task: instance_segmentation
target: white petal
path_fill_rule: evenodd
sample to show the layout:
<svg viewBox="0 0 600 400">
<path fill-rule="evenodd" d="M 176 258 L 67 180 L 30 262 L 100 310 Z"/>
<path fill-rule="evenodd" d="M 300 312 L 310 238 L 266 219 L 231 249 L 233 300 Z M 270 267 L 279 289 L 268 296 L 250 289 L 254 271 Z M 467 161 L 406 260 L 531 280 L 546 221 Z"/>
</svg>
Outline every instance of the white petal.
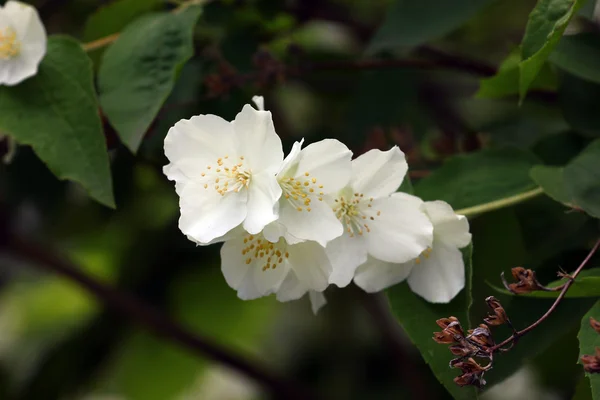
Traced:
<svg viewBox="0 0 600 400">
<path fill-rule="evenodd" d="M 254 96 L 253 95 L 252 100 L 260 111 L 264 111 L 264 98 L 261 96 Z"/>
<path fill-rule="evenodd" d="M 357 268 L 354 280 L 355 284 L 367 292 L 377 292 L 392 286 L 405 280 L 409 275 L 414 265 L 414 261 L 410 261 L 402 264 L 389 263 L 369 257 L 366 263 Z"/>
<path fill-rule="evenodd" d="M 264 259 L 256 263 L 251 263 L 253 270 L 255 284 L 258 291 L 264 295 L 272 294 L 276 292 L 290 271 L 289 262 L 285 261 L 274 268 L 263 269 Z"/>
<path fill-rule="evenodd" d="M 207 189 L 197 183 L 191 183 L 182 189 L 180 200 L 181 215 L 179 221 L 179 228 L 186 235 L 201 243 L 208 243 L 215 239 L 224 235 L 241 223 L 246 216 L 246 204 L 248 195 L 246 191 L 240 191 L 239 193 L 231 192 L 223 196 L 211 188 Z"/>
<path fill-rule="evenodd" d="M 35 8 L 27 4 L 15 1 L 8 1 L 2 12 L 11 19 L 13 28 L 14 28 L 21 43 L 21 53 L 19 57 L 26 59 L 26 63 L 36 66 L 40 63 L 46 52 L 47 40 L 47 35 L 43 24 Z"/>
<path fill-rule="evenodd" d="M 333 271 L 328 281 L 340 287 L 345 287 L 352 281 L 356 268 L 367 260 L 367 251 L 366 244 L 362 236 L 350 237 L 346 232 L 343 235 L 327 244 L 326 251 L 332 266 Z"/>
<path fill-rule="evenodd" d="M 453 209 L 448 203 L 441 201 L 424 202 L 424 209 L 434 225 L 434 234 L 436 242 L 440 241 L 458 248 L 462 248 L 468 245 L 471 241 L 471 235 L 469 232 L 469 224 L 467 218 L 461 215 L 455 214 Z"/>
<path fill-rule="evenodd" d="M 328 282 L 332 269 L 331 265 L 328 259 L 324 248 L 315 242 L 305 242 L 293 245 L 288 247 L 290 265 L 297 277 L 299 281 L 309 289 L 319 291 L 323 291 L 328 286 Z"/>
<path fill-rule="evenodd" d="M 292 269 L 288 274 L 280 286 L 278 290 L 276 295 L 276 299 L 281 302 L 285 302 L 299 299 L 306 294 L 308 290 L 305 285 L 301 283 L 298 279 L 296 275 Z"/>
<path fill-rule="evenodd" d="M 216 168 L 218 159 L 227 156 L 236 157 L 233 141 L 234 132 L 231 123 L 215 115 L 199 115 L 187 120 L 181 120 L 170 128 L 165 138 L 164 147 L 165 154 L 171 163 L 164 171 L 170 180 L 181 179 L 181 174 L 186 174 L 189 179 L 197 178 L 201 172 L 207 172 L 207 167 Z"/>
<path fill-rule="evenodd" d="M 299 142 L 295 142 L 292 147 L 289 154 L 285 158 L 282 163 L 277 175 L 278 177 L 283 176 L 287 174 L 291 168 L 297 166 L 297 161 L 299 154 L 300 156 L 301 149 L 304 139 Z"/>
<path fill-rule="evenodd" d="M 323 293 L 314 291 L 312 291 L 312 290 L 308 292 L 312 310 L 315 315 L 316 315 L 321 308 L 327 304 L 327 301 Z"/>
<path fill-rule="evenodd" d="M 342 235 L 343 231 L 343 227 L 331 208 L 326 202 L 314 198 L 310 205 L 311 211 L 309 212 L 304 208 L 300 211 L 288 200 L 283 198 L 280 202 L 280 213 L 278 222 L 284 226 L 287 232 L 286 239 L 290 236 L 288 242 L 292 243 L 294 238 L 305 240 L 310 240 L 318 242 L 323 246 L 328 242 Z"/>
<path fill-rule="evenodd" d="M 351 185 L 356 192 L 362 193 L 367 197 L 372 197 L 376 198 L 388 195 L 396 191 L 402 182 L 408 169 L 404 154 L 396 145 L 393 148 L 385 152 L 375 149 L 371 150 L 352 161 L 352 168 L 353 174 Z"/>
<path fill-rule="evenodd" d="M 263 172 L 259 174 L 253 174 L 248 189 L 247 215 L 243 225 L 248 232 L 254 234 L 259 233 L 264 227 L 278 218 L 278 201 L 281 196 L 281 189 L 274 175 L 269 172 Z"/>
<path fill-rule="evenodd" d="M 35 63 L 29 62 L 26 58 L 19 56 L 8 60 L 0 60 L 0 85 L 13 86 L 18 84 L 28 78 L 34 76 L 37 72 L 39 66 Z"/>
<path fill-rule="evenodd" d="M 370 231 L 363 234 L 366 241 L 369 254 L 380 260 L 395 263 L 403 263 L 415 258 L 433 243 L 433 226 L 426 214 L 416 207 L 414 200 L 400 196 L 394 196 L 386 198 L 377 199 L 371 203 L 371 207 L 360 210 L 370 217 L 367 221 Z"/>
<path fill-rule="evenodd" d="M 411 289 L 426 300 L 433 303 L 447 303 L 459 293 L 465 285 L 465 268 L 462 253 L 456 247 L 447 245 L 436 241 L 433 246 L 428 258 L 420 257 L 420 263 L 415 265 L 408 279 L 408 283 Z"/>
<path fill-rule="evenodd" d="M 252 266 L 245 263 L 246 258 L 241 252 L 244 246 L 243 239 L 226 241 L 221 248 L 221 269 L 225 279 L 229 286 L 238 292 L 238 297 L 244 300 L 248 300 L 262 297 L 262 293 L 256 287 L 252 271 Z"/>
<path fill-rule="evenodd" d="M 239 153 L 244 155 L 250 167 L 254 173 L 263 172 L 269 172 L 274 175 L 279 171 L 283 158 L 283 153 L 281 141 L 274 128 L 270 112 L 266 111 L 258 111 L 247 104 L 237 116 L 233 122 Z"/>
<path fill-rule="evenodd" d="M 320 191 L 326 194 L 332 193 L 336 193 L 348 184 L 352 171 L 351 157 L 352 153 L 344 144 L 334 139 L 326 139 L 321 141 L 311 144 L 301 151 L 298 161 L 298 167 L 296 176 L 302 176 L 306 173 L 309 173 L 310 178 L 316 178 L 316 184 L 324 186 Z"/>
</svg>

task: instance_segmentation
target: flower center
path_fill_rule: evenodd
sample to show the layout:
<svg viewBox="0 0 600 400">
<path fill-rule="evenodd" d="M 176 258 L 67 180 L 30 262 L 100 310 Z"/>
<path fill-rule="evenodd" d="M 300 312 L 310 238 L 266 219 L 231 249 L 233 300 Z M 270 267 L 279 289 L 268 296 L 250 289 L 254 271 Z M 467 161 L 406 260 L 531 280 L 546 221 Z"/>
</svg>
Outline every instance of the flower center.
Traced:
<svg viewBox="0 0 600 400">
<path fill-rule="evenodd" d="M 316 199 L 319 201 L 323 201 L 323 185 L 318 185 L 316 177 L 310 178 L 310 172 L 306 172 L 300 177 L 283 177 L 278 180 L 282 189 L 284 198 L 290 202 L 298 212 L 306 211 L 311 212 L 311 202 Z"/>
<path fill-rule="evenodd" d="M 381 212 L 372 209 L 373 197 L 366 199 L 362 193 L 354 193 L 353 195 L 345 196 L 341 196 L 335 200 L 335 204 L 333 208 L 336 217 L 345 225 L 345 230 L 349 233 L 350 237 L 355 237 L 355 235 L 361 235 L 365 232 L 369 233 L 371 230 L 366 221 L 372 221 L 381 216 Z"/>
<path fill-rule="evenodd" d="M 421 257 L 423 257 L 426 259 L 428 259 L 429 258 L 432 251 L 432 249 L 431 247 L 427 247 L 415 260 L 415 261 L 416 264 L 420 264 L 422 260 L 421 261 Z"/>
<path fill-rule="evenodd" d="M 244 238 L 245 247 L 242 250 L 242 255 L 247 257 L 246 262 L 248 265 L 255 262 L 262 264 L 261 268 L 263 272 L 269 269 L 275 269 L 278 265 L 282 264 L 285 259 L 289 258 L 289 254 L 286 250 L 287 244 L 282 240 L 276 243 L 269 242 L 262 236 L 249 235 Z"/>
<path fill-rule="evenodd" d="M 17 38 L 16 31 L 11 27 L 7 27 L 0 30 L 0 60 L 7 60 L 12 58 L 16 56 L 20 53 L 21 45 L 20 41 Z"/>
<path fill-rule="evenodd" d="M 207 172 L 202 172 L 201 175 L 204 179 L 204 189 L 213 188 L 222 196 L 230 192 L 237 192 L 249 186 L 251 179 L 251 171 L 244 168 L 244 157 L 240 156 L 237 162 L 231 160 L 227 154 L 223 157 L 217 159 L 215 164 L 206 166 Z"/>
</svg>

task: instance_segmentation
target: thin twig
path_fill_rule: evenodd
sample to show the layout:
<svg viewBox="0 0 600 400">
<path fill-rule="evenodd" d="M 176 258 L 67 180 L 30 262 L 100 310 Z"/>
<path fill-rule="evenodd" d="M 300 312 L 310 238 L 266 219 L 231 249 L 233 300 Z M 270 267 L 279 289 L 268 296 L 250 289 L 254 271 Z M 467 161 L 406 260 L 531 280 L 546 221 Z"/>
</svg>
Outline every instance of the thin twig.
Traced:
<svg viewBox="0 0 600 400">
<path fill-rule="evenodd" d="M 502 342 L 488 349 L 487 352 L 492 354 L 507 345 L 515 341 L 522 336 L 534 329 L 550 316 L 560 303 L 573 283 L 578 275 L 583 269 L 598 249 L 600 246 L 600 238 L 595 244 L 587 256 L 569 278 L 569 279 L 564 285 L 559 295 L 545 314 L 532 324 L 522 330 L 515 333 Z"/>
<path fill-rule="evenodd" d="M 470 217 L 478 215 L 487 212 L 492 211 L 514 205 L 538 196 L 544 193 L 542 188 L 539 187 L 516 195 L 471 207 L 457 210 L 456 213 Z"/>
<path fill-rule="evenodd" d="M 87 275 L 64 258 L 48 250 L 18 239 L 14 239 L 9 242 L 9 249 L 22 258 L 34 262 L 35 266 L 45 268 L 74 282 L 86 290 L 107 306 L 143 326 L 156 335 L 173 341 L 201 356 L 209 358 L 243 374 L 253 379 L 265 389 L 278 398 L 303 400 L 316 398 L 307 389 L 274 374 L 255 361 L 251 361 L 244 357 L 233 353 L 228 349 L 206 337 L 202 337 L 184 328 L 167 315 L 163 314 L 131 295 L 98 281 Z"/>
</svg>

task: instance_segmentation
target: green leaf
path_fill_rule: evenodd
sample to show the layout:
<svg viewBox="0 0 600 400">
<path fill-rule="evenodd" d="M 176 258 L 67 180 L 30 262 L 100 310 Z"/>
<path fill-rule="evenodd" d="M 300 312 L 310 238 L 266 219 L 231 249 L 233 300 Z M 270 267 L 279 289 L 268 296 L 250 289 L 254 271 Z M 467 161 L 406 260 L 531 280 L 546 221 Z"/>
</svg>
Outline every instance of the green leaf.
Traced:
<svg viewBox="0 0 600 400">
<path fill-rule="evenodd" d="M 547 166 L 543 165 L 536 165 L 530 169 L 530 175 L 534 182 L 538 184 L 543 189 L 545 193 L 553 199 L 570 207 L 574 206 L 573 205 L 572 199 L 567 191 L 564 180 L 564 168 L 560 167 Z"/>
<path fill-rule="evenodd" d="M 590 317 L 600 321 L 600 301 L 595 303 L 595 304 L 583 318 L 581 322 L 581 328 L 578 337 L 580 344 L 580 357 L 584 355 L 594 355 L 596 347 L 600 347 L 600 334 L 593 329 L 590 325 Z M 600 399 L 600 374 L 590 374 L 586 372 L 586 376 L 589 378 L 593 399 L 596 400 Z M 579 359 L 579 363 L 581 363 L 581 359 Z"/>
<path fill-rule="evenodd" d="M 66 37 L 54 37 L 49 38 L 47 54 L 41 64 L 37 75 L 14 87 L 0 86 L 0 131 L 12 137 L 20 144 L 30 145 L 36 153 L 59 179 L 68 179 L 81 184 L 95 200 L 114 209 L 114 202 L 108 156 L 94 89 L 91 62 L 78 42 Z"/>
<path fill-rule="evenodd" d="M 592 268 L 594 269 L 585 270 L 581 272 L 567 292 L 565 297 L 570 298 L 600 297 L 600 268 Z M 520 297 L 545 298 L 555 298 L 559 296 L 560 291 L 553 292 L 539 291 L 517 295 Z M 545 286 L 552 288 L 560 286 L 564 284 L 567 280 L 561 279 L 549 283 Z M 489 284 L 495 291 L 509 295 L 514 295 L 504 288 L 503 288 Z M 510 277 L 507 277 L 510 284 Z"/>
<path fill-rule="evenodd" d="M 83 36 L 83 41 L 88 42 L 122 31 L 126 26 L 142 14 L 156 10 L 165 5 L 165 0 L 117 0 L 99 8 L 96 12 L 89 17 L 85 24 Z"/>
<path fill-rule="evenodd" d="M 594 141 L 577 157 L 566 166 L 564 170 L 564 180 L 567 187 L 567 191 L 573 199 L 576 206 L 582 209 L 593 217 L 600 218 L 600 139 Z"/>
<path fill-rule="evenodd" d="M 593 400 L 589 379 L 584 374 L 580 379 L 576 386 L 575 391 L 572 400 Z"/>
<path fill-rule="evenodd" d="M 124 143 L 132 152 L 136 152 L 146 132 L 173 88 L 178 74 L 183 65 L 193 54 L 193 30 L 202 9 L 198 6 L 191 6 L 178 13 L 154 14 L 142 17 L 129 26 L 105 53 L 100 68 L 98 78 L 101 105 L 104 112 Z"/>
<path fill-rule="evenodd" d="M 453 357 L 449 350 L 447 345 L 441 345 L 432 340 L 432 333 L 439 329 L 435 323 L 437 319 L 453 316 L 459 318 L 465 330 L 469 325 L 469 318 L 468 311 L 472 302 L 471 291 L 472 261 L 472 244 L 462 250 L 466 271 L 466 288 L 448 304 L 431 304 L 413 293 L 405 282 L 388 289 L 387 294 L 393 311 L 402 327 L 430 367 L 437 378 L 452 395 L 456 399 L 471 399 L 476 398 L 475 388 L 459 387 L 453 382 L 454 378 L 459 375 L 459 371 L 449 367 L 449 362 Z"/>
<path fill-rule="evenodd" d="M 550 55 L 560 40 L 565 30 L 571 19 L 586 0 L 539 0 L 536 6 L 530 15 L 523 40 L 521 46 L 521 54 L 522 60 L 519 64 L 519 92 L 521 102 L 525 97 L 527 92 Z"/>
<path fill-rule="evenodd" d="M 475 96 L 479 98 L 496 98 L 519 94 L 519 64 L 521 60 L 520 49 L 515 49 L 503 62 L 500 66 L 497 74 L 489 78 L 484 78 L 480 80 L 480 87 Z M 544 64 L 539 73 L 531 84 L 531 89 L 554 91 L 557 87 L 557 80 L 556 75 L 547 63 Z"/>
<path fill-rule="evenodd" d="M 372 54 L 384 50 L 393 50 L 399 48 L 416 46 L 433 39 L 439 38 L 457 28 L 472 17 L 480 10 L 494 1 L 490 0 L 458 0 L 450 2 L 431 0 L 414 1 L 410 0 L 396 0 L 392 5 L 382 25 L 377 32 L 369 46 L 367 52 Z"/>
<path fill-rule="evenodd" d="M 529 176 L 529 169 L 539 161 L 531 153 L 510 147 L 505 148 L 485 150 L 465 155 L 458 155 L 451 158 L 439 169 L 415 185 L 415 194 L 427 201 L 439 199 L 447 202 L 457 209 L 469 207 L 493 201 L 522 193 L 535 188 L 536 186 Z"/>
<path fill-rule="evenodd" d="M 593 33 L 583 33 L 578 35 L 565 36 L 560 42 L 552 54 L 549 59 L 552 63 L 563 69 L 571 74 L 583 79 L 600 84 L 600 35 Z"/>
</svg>

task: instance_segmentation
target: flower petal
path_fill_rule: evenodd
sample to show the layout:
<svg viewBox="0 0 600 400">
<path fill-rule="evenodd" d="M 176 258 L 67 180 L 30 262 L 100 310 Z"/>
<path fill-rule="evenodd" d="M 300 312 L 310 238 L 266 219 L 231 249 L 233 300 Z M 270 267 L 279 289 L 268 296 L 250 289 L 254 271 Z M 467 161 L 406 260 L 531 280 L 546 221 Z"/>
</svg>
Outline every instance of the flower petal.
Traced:
<svg viewBox="0 0 600 400">
<path fill-rule="evenodd" d="M 466 247 L 471 241 L 472 237 L 469 231 L 469 224 L 467 218 L 464 216 L 456 214 L 450 205 L 443 201 L 432 201 L 424 203 L 424 210 L 428 215 L 434 226 L 434 234 L 436 242 L 440 241 L 458 248 Z"/>
<path fill-rule="evenodd" d="M 286 175 L 291 168 L 297 164 L 297 159 L 300 154 L 302 145 L 304 141 L 304 138 L 299 142 L 295 142 L 292 147 L 289 154 L 285 158 L 282 163 L 280 169 L 277 174 L 279 178 L 280 177 Z"/>
<path fill-rule="evenodd" d="M 245 256 L 242 255 L 242 250 L 244 245 L 243 238 L 239 238 L 225 242 L 221 248 L 221 269 L 227 283 L 230 287 L 238 292 L 238 297 L 244 300 L 250 300 L 262 297 L 262 293 L 256 287 L 252 270 L 252 266 L 245 263 Z"/>
<path fill-rule="evenodd" d="M 414 265 L 414 261 L 410 261 L 406 263 L 398 264 L 385 262 L 369 256 L 367 262 L 357 268 L 354 280 L 355 284 L 367 292 L 377 292 L 392 286 L 405 280 L 409 275 Z"/>
<path fill-rule="evenodd" d="M 351 181 L 351 185 L 355 192 L 363 193 L 367 197 L 372 197 L 376 198 L 380 197 L 387 196 L 396 191 L 402 182 L 406 174 L 408 167 L 404 154 L 396 145 L 389 150 L 384 152 L 376 149 L 371 150 L 360 156 L 352 161 L 352 168 L 353 176 Z"/>
<path fill-rule="evenodd" d="M 327 304 L 327 301 L 323 293 L 311 290 L 307 293 L 309 293 L 309 298 L 311 303 L 311 307 L 314 314 L 316 315 L 321 308 Z"/>
<path fill-rule="evenodd" d="M 202 185 L 191 183 L 183 188 L 180 199 L 181 215 L 179 221 L 179 228 L 187 236 L 200 243 L 208 243 L 217 238 L 222 236 L 240 224 L 246 216 L 246 203 L 248 195 L 246 191 L 231 192 L 222 197 L 216 190 L 206 190 Z"/>
<path fill-rule="evenodd" d="M 343 227 L 331 208 L 326 202 L 314 198 L 310 205 L 310 213 L 303 208 L 300 212 L 289 200 L 283 199 L 280 202 L 280 213 L 278 222 L 282 224 L 286 230 L 286 240 L 289 239 L 287 243 L 293 243 L 294 239 L 309 240 L 315 241 L 319 243 L 323 246 L 328 242 L 342 235 L 343 231 Z"/>
<path fill-rule="evenodd" d="M 8 1 L 2 10 L 3 14 L 10 18 L 12 27 L 14 28 L 21 43 L 21 52 L 18 57 L 25 59 L 25 64 L 36 66 L 40 63 L 46 52 L 47 42 L 47 35 L 43 24 L 36 9 L 29 5 L 21 2 L 13 1 Z"/>
<path fill-rule="evenodd" d="M 240 154 L 243 154 L 254 173 L 263 172 L 269 172 L 274 175 L 279 171 L 283 158 L 283 153 L 281 141 L 274 128 L 270 111 L 258 111 L 249 105 L 247 103 L 232 123 L 236 134 L 236 142 Z"/>
<path fill-rule="evenodd" d="M 376 258 L 386 262 L 403 263 L 415 258 L 433 243 L 433 226 L 426 214 L 419 208 L 415 206 L 416 203 L 412 197 L 394 196 L 386 198 L 377 199 L 371 203 L 371 207 L 361 211 L 370 216 L 368 224 L 370 230 L 363 235 L 366 241 L 369 254 Z"/>
<path fill-rule="evenodd" d="M 323 291 L 328 286 L 328 282 L 332 269 L 331 265 L 323 247 L 315 242 L 304 242 L 294 245 L 288 246 L 289 260 L 290 265 L 297 277 L 299 281 L 309 289 L 319 291 Z"/>
<path fill-rule="evenodd" d="M 367 251 L 366 244 L 362 236 L 350 237 L 346 232 L 343 235 L 328 243 L 326 248 L 326 252 L 332 265 L 333 271 L 328 281 L 340 287 L 345 287 L 351 282 L 357 267 L 367 261 Z"/>
<path fill-rule="evenodd" d="M 252 266 L 255 284 L 258 291 L 264 295 L 272 294 L 277 292 L 280 286 L 290 271 L 289 262 L 285 261 L 282 264 L 278 265 L 274 268 L 263 269 L 261 265 L 265 263 L 262 259 L 260 263 L 250 263 Z"/>
<path fill-rule="evenodd" d="M 180 177 L 177 172 L 185 173 L 191 180 L 206 170 L 207 166 L 211 165 L 215 166 L 218 159 L 227 155 L 236 156 L 233 141 L 234 132 L 231 123 L 215 115 L 197 115 L 188 120 L 181 120 L 168 130 L 164 143 L 165 154 L 171 163 L 164 171 L 169 179 L 173 180 Z"/>
<path fill-rule="evenodd" d="M 413 268 L 408 279 L 408 283 L 411 289 L 426 300 L 433 303 L 447 303 L 456 296 L 465 285 L 465 268 L 462 253 L 456 247 L 437 241 L 433 245 L 432 250 L 428 258 L 420 257 L 420 263 Z"/>
<path fill-rule="evenodd" d="M 291 270 L 286 277 L 280 286 L 278 290 L 276 295 L 276 299 L 281 302 L 285 302 L 299 299 L 306 294 L 308 290 L 305 285 L 300 282 L 293 270 Z"/>
<path fill-rule="evenodd" d="M 248 189 L 247 216 L 243 223 L 244 229 L 250 233 L 255 234 L 260 232 L 270 223 L 274 221 L 278 218 L 278 201 L 281 196 L 282 191 L 274 175 L 269 172 L 263 172 L 258 174 L 253 174 Z"/>
<path fill-rule="evenodd" d="M 299 157 L 296 176 L 301 176 L 308 172 L 310 177 L 316 179 L 316 184 L 322 185 L 321 192 L 327 194 L 332 193 L 336 193 L 348 184 L 352 171 L 351 157 L 352 153 L 344 144 L 334 139 L 327 139 L 311 144 L 302 150 Z"/>
</svg>

